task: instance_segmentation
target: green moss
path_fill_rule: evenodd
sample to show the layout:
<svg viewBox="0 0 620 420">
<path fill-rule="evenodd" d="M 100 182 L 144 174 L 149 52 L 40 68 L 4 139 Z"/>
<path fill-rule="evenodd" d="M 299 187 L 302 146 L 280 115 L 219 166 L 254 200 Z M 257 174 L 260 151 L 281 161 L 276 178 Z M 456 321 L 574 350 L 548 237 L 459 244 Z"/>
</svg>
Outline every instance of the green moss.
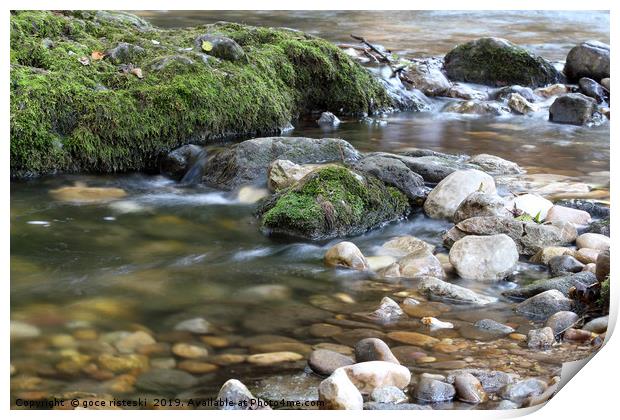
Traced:
<svg viewBox="0 0 620 420">
<path fill-rule="evenodd" d="M 551 63 L 541 57 L 535 55 L 523 48 L 510 43 L 504 44 L 493 38 L 484 38 L 459 45 L 445 56 L 445 68 L 450 79 L 468 82 L 485 84 L 494 86 L 519 85 L 536 87 L 556 83 L 561 81 L 560 73 L 555 69 Z"/>
<path fill-rule="evenodd" d="M 201 142 L 234 135 L 262 135 L 273 134 L 303 113 L 315 110 L 327 110 L 344 114 L 371 112 L 392 105 L 386 92 L 370 74 L 329 42 L 298 32 L 282 29 L 259 28 L 236 24 L 217 24 L 177 30 L 160 30 L 132 15 L 119 12 L 68 12 L 20 11 L 11 13 L 11 176 L 23 176 L 61 171 L 112 172 L 155 168 L 157 157 L 162 153 L 189 142 Z M 233 62 L 208 57 L 194 46 L 194 40 L 207 32 L 233 38 L 245 50 L 245 59 Z M 144 48 L 144 53 L 132 57 L 132 63 L 115 64 L 109 59 L 91 60 L 89 65 L 80 64 L 80 57 L 90 57 L 93 51 L 105 52 L 117 46 L 120 41 Z M 145 78 L 140 79 L 128 71 L 133 66 L 141 69 Z"/>
<path fill-rule="evenodd" d="M 600 295 L 598 303 L 606 314 L 609 311 L 610 301 L 610 279 L 608 275 L 605 280 L 601 282 Z"/>
<path fill-rule="evenodd" d="M 303 183 L 294 188 L 281 193 L 263 210 L 262 226 L 272 232 L 313 239 L 323 239 L 360 233 L 386 222 L 394 220 L 405 215 L 409 210 L 408 198 L 397 189 L 387 186 L 376 178 L 369 176 L 364 177 L 341 166 L 332 165 L 315 171 L 312 175 L 307 176 Z"/>
</svg>

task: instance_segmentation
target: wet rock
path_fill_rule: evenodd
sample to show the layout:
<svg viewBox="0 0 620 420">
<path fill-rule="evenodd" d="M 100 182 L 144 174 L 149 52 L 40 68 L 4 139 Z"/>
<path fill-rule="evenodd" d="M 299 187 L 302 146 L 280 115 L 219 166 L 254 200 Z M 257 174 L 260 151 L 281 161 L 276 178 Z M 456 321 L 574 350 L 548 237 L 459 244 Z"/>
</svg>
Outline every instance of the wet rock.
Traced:
<svg viewBox="0 0 620 420">
<path fill-rule="evenodd" d="M 573 312 L 569 311 L 560 311 L 550 316 L 545 323 L 545 327 L 551 328 L 555 336 L 558 336 L 566 330 L 577 323 L 579 320 L 579 315 Z"/>
<path fill-rule="evenodd" d="M 606 218 L 594 221 L 588 227 L 586 231 L 592 233 L 597 233 L 602 234 L 606 236 L 610 236 L 610 218 L 606 216 Z"/>
<path fill-rule="evenodd" d="M 469 100 L 465 101 L 451 102 L 442 109 L 442 112 L 457 113 L 471 115 L 481 115 L 499 116 L 504 115 L 510 112 L 510 109 L 496 102 L 483 101 L 477 100 Z"/>
<path fill-rule="evenodd" d="M 457 398 L 461 401 L 474 404 L 478 404 L 487 400 L 487 396 L 480 381 L 474 376 L 468 373 L 463 373 L 455 376 L 454 383 Z"/>
<path fill-rule="evenodd" d="M 138 331 L 131 334 L 125 336 L 118 340 L 115 344 L 115 346 L 120 353 L 133 353 L 140 347 L 155 344 L 156 342 L 153 337 L 149 334 L 143 331 Z"/>
<path fill-rule="evenodd" d="M 463 162 L 461 157 L 452 155 L 440 154 L 429 154 L 419 153 L 419 149 L 398 155 L 396 154 L 379 152 L 375 153 L 371 153 L 366 156 L 385 156 L 399 160 L 414 172 L 422 176 L 425 182 L 434 183 L 438 183 L 454 171 L 465 169 L 476 169 L 476 166 L 469 164 Z"/>
<path fill-rule="evenodd" d="M 594 263 L 588 263 L 583 267 L 582 271 L 588 271 L 594 273 L 596 273 L 596 264 Z"/>
<path fill-rule="evenodd" d="M 596 263 L 597 259 L 600 252 L 598 250 L 587 248 L 582 248 L 572 253 L 575 259 L 584 264 Z"/>
<path fill-rule="evenodd" d="M 474 325 L 477 329 L 488 332 L 500 335 L 506 335 L 514 332 L 515 330 L 511 327 L 500 323 L 491 319 L 483 319 L 475 322 Z"/>
<path fill-rule="evenodd" d="M 220 59 L 230 61 L 238 61 L 245 57 L 244 49 L 232 39 L 227 37 L 209 34 L 205 34 L 198 37 L 194 40 L 195 48 L 199 51 L 206 53 Z"/>
<path fill-rule="evenodd" d="M 458 46 L 446 55 L 444 67 L 450 80 L 477 83 L 493 86 L 515 85 L 538 87 L 561 81 L 562 77 L 550 62 L 504 39 L 498 38 L 482 38 Z"/>
<path fill-rule="evenodd" d="M 488 99 L 488 94 L 474 89 L 466 85 L 459 83 L 454 83 L 449 89 L 445 96 L 449 97 L 467 100 L 484 100 Z"/>
<path fill-rule="evenodd" d="M 426 250 L 418 250 L 407 255 L 399 261 L 400 271 L 402 277 L 410 277 L 410 278 L 422 276 L 429 276 L 439 278 L 444 278 L 445 274 L 441 264 L 437 258 Z"/>
<path fill-rule="evenodd" d="M 339 125 L 341 122 L 333 113 L 329 112 L 324 112 L 322 113 L 321 113 L 320 117 L 317 121 L 318 125 L 323 126 L 335 127 Z"/>
<path fill-rule="evenodd" d="M 546 220 L 548 211 L 553 207 L 553 203 L 550 201 L 538 195 L 528 193 L 516 197 L 512 202 L 514 208 L 529 215 L 533 218 L 538 217 L 540 221 Z"/>
<path fill-rule="evenodd" d="M 131 354 L 127 355 L 123 355 L 101 354 L 97 359 L 99 365 L 103 368 L 116 373 L 121 372 L 125 372 L 136 369 L 143 370 L 148 367 L 148 358 L 142 355 Z"/>
<path fill-rule="evenodd" d="M 415 61 L 407 67 L 404 73 L 407 79 L 412 82 L 412 86 L 428 96 L 442 96 L 450 89 L 451 84 L 441 70 L 441 63 L 432 62 L 431 59 L 425 60 Z"/>
<path fill-rule="evenodd" d="M 237 194 L 237 201 L 242 204 L 254 204 L 258 202 L 269 195 L 268 190 L 263 188 L 256 188 L 258 187 L 248 185 L 240 188 Z"/>
<path fill-rule="evenodd" d="M 196 334 L 206 334 L 210 332 L 211 328 L 210 323 L 203 318 L 193 318 L 182 321 L 175 325 L 174 330 L 179 331 L 185 331 L 190 332 Z"/>
<path fill-rule="evenodd" d="M 610 244 L 610 238 L 604 235 L 593 233 L 586 233 L 579 236 L 576 240 L 576 244 L 578 248 L 586 248 L 598 250 L 603 251 L 609 250 Z"/>
<path fill-rule="evenodd" d="M 552 346 L 555 342 L 555 335 L 553 330 L 549 327 L 544 327 L 539 329 L 530 330 L 527 335 L 527 342 L 529 348 L 547 348 Z"/>
<path fill-rule="evenodd" d="M 50 193 L 55 200 L 77 204 L 96 203 L 103 203 L 119 199 L 124 197 L 128 194 L 124 190 L 119 188 L 93 187 L 89 187 L 81 183 L 77 183 L 73 186 L 61 187 L 61 188 L 50 190 Z"/>
<path fill-rule="evenodd" d="M 377 338 L 384 339 L 386 336 L 386 334 L 380 331 L 375 329 L 365 328 L 357 328 L 352 330 L 345 330 L 343 333 L 333 336 L 333 339 L 339 343 L 348 346 L 354 346 L 360 340 L 367 338 Z"/>
<path fill-rule="evenodd" d="M 439 339 L 423 334 L 415 332 L 405 331 L 395 331 L 388 333 L 388 337 L 393 340 L 398 342 L 416 346 L 432 346 L 439 343 L 440 341 Z"/>
<path fill-rule="evenodd" d="M 482 295 L 463 287 L 449 283 L 433 277 L 423 277 L 419 283 L 416 290 L 431 299 L 443 301 L 454 304 L 470 304 L 483 305 L 494 301 L 493 298 Z"/>
<path fill-rule="evenodd" d="M 409 403 L 397 403 L 399 404 L 391 403 L 380 403 L 371 401 L 364 404 L 363 409 L 366 410 L 432 410 L 431 406 Z"/>
<path fill-rule="evenodd" d="M 573 307 L 573 301 L 567 298 L 560 291 L 553 289 L 538 294 L 518 304 L 516 308 L 517 313 L 522 314 L 530 318 L 537 319 L 544 319 L 557 312 L 562 311 L 570 311 Z"/>
<path fill-rule="evenodd" d="M 362 410 L 363 406 L 363 398 L 360 392 L 349 378 L 346 372 L 342 369 L 337 369 L 331 376 L 320 383 L 318 390 L 319 396 L 319 400 L 325 403 L 324 409 L 353 410 Z"/>
<path fill-rule="evenodd" d="M 242 302 L 255 303 L 263 301 L 285 301 L 290 299 L 292 292 L 289 286 L 274 284 L 265 284 L 263 285 L 254 286 L 242 289 L 236 294 L 235 299 Z"/>
<path fill-rule="evenodd" d="M 308 360 L 308 364 L 313 371 L 322 375 L 330 375 L 337 369 L 341 367 L 354 364 L 355 362 L 352 358 L 330 350 L 322 349 L 312 351 Z"/>
<path fill-rule="evenodd" d="M 593 99 L 578 93 L 570 93 L 558 97 L 553 103 L 549 109 L 549 120 L 557 123 L 577 125 L 584 125 L 592 121 L 593 116 L 596 110 L 596 103 Z"/>
<path fill-rule="evenodd" d="M 322 338 L 327 337 L 331 337 L 331 336 L 342 332 L 342 328 L 338 326 L 330 324 L 324 323 L 320 323 L 318 324 L 314 324 L 310 326 L 309 332 L 312 336 Z"/>
<path fill-rule="evenodd" d="M 288 160 L 298 164 L 335 162 L 346 161 L 356 161 L 359 157 L 359 153 L 346 141 L 339 139 L 315 139 L 299 137 L 267 137 L 249 140 L 221 149 L 212 152 L 205 163 L 203 182 L 213 187 L 229 190 L 235 189 L 241 185 L 256 183 L 265 180 L 269 166 L 273 161 L 280 159 Z"/>
<path fill-rule="evenodd" d="M 376 361 L 383 361 L 398 364 L 400 364 L 396 357 L 395 357 L 386 343 L 380 339 L 376 338 L 367 338 L 359 341 L 355 346 L 355 359 L 357 362 Z"/>
<path fill-rule="evenodd" d="M 518 93 L 512 93 L 508 99 L 508 107 L 516 113 L 521 114 L 528 114 L 533 113 L 538 111 L 538 107 L 526 99 Z"/>
<path fill-rule="evenodd" d="M 481 280 L 500 280 L 504 278 L 512 272 L 519 258 L 519 254 L 515 243 L 510 237 L 504 234 L 488 236 L 479 236 L 469 235 L 455 242 L 450 251 L 450 262 L 455 268 L 460 277 L 468 279 Z"/>
<path fill-rule="evenodd" d="M 559 276 L 565 273 L 576 273 L 582 271 L 584 264 L 580 262 L 572 256 L 567 255 L 563 255 L 554 257 L 549 260 L 549 266 L 552 276 Z"/>
<path fill-rule="evenodd" d="M 488 154 L 478 154 L 468 159 L 465 163 L 476 165 L 489 174 L 494 175 L 500 175 L 519 174 L 524 173 L 524 170 L 518 166 L 515 162 L 509 161 L 500 157 Z"/>
<path fill-rule="evenodd" d="M 569 51 L 564 69 L 564 72 L 569 80 L 576 81 L 583 77 L 588 77 L 597 81 L 610 76 L 610 50 L 609 45 L 596 41 L 586 41 L 574 47 Z"/>
<path fill-rule="evenodd" d="M 520 254 L 533 255 L 545 247 L 569 244 L 576 239 L 577 233 L 574 225 L 566 223 L 556 222 L 549 224 L 540 224 L 533 222 L 521 221 L 516 219 L 491 216 L 489 217 L 473 217 L 460 222 L 444 235 L 444 244 L 451 247 L 455 241 L 467 235 L 487 235 L 506 234 L 514 241 Z"/>
<path fill-rule="evenodd" d="M 39 328 L 33 325 L 29 324 L 25 322 L 14 320 L 10 320 L 10 339 L 13 340 L 25 339 L 34 338 L 40 336 L 41 332 Z"/>
<path fill-rule="evenodd" d="M 510 217 L 511 215 L 503 199 L 495 194 L 489 194 L 475 191 L 465 198 L 457 208 L 453 217 L 453 222 L 458 223 L 472 217 L 483 217 L 487 216 Z"/>
<path fill-rule="evenodd" d="M 454 324 L 453 324 L 449 322 L 440 321 L 439 319 L 432 317 L 427 316 L 420 319 L 421 323 L 426 326 L 432 331 L 440 329 L 450 329 L 454 328 Z"/>
<path fill-rule="evenodd" d="M 610 78 L 608 77 L 601 79 L 600 84 L 608 91 L 610 91 Z"/>
<path fill-rule="evenodd" d="M 549 279 L 544 279 L 536 281 L 526 286 L 521 287 L 504 291 L 502 294 L 507 297 L 518 298 L 528 298 L 550 290 L 558 291 L 568 297 L 569 291 L 572 287 L 587 287 L 596 283 L 596 276 L 589 272 L 580 272 L 576 273 L 567 274 Z"/>
<path fill-rule="evenodd" d="M 600 84 L 593 80 L 589 78 L 583 78 L 579 79 L 579 88 L 583 94 L 596 100 L 597 103 L 602 103 L 606 100 L 607 95 L 604 89 Z"/>
<path fill-rule="evenodd" d="M 568 328 L 564 334 L 563 339 L 570 341 L 583 342 L 590 341 L 593 337 L 592 332 L 580 329 Z"/>
<path fill-rule="evenodd" d="M 214 364 L 210 363 L 192 360 L 183 360 L 178 363 L 177 368 L 181 370 L 186 371 L 193 374 L 201 375 L 213 372 L 217 370 L 218 366 Z"/>
<path fill-rule="evenodd" d="M 515 94 L 519 96 L 527 101 L 531 102 L 535 102 L 540 99 L 534 92 L 531 88 L 517 85 L 508 86 L 498 89 L 493 95 L 494 99 L 499 100 L 510 100 L 511 95 Z"/>
<path fill-rule="evenodd" d="M 192 359 L 199 358 L 204 358 L 208 356 L 208 351 L 205 347 L 190 344 L 186 343 L 177 343 L 172 346 L 171 352 L 177 356 L 184 358 Z"/>
<path fill-rule="evenodd" d="M 380 361 L 369 361 L 343 367 L 339 369 L 344 371 L 352 382 L 362 394 L 370 394 L 376 388 L 388 386 L 393 386 L 402 389 L 408 386 L 411 378 L 411 374 L 408 368 L 390 362 Z"/>
<path fill-rule="evenodd" d="M 456 210 L 463 200 L 467 198 L 470 194 L 476 191 L 488 193 L 495 193 L 495 184 L 491 176 L 483 172 L 473 169 L 461 170 L 452 173 L 440 182 L 429 194 L 424 204 L 424 210 L 427 215 L 433 218 L 445 218 L 452 219 Z"/>
<path fill-rule="evenodd" d="M 574 251 L 572 249 L 565 247 L 552 247 L 543 248 L 530 258 L 530 262 L 539 264 L 543 264 L 548 265 L 551 259 L 557 256 L 568 255 Z"/>
<path fill-rule="evenodd" d="M 390 266 L 396 262 L 396 258 L 387 255 L 385 256 L 371 256 L 366 258 L 368 265 L 370 270 L 375 272 L 386 268 Z"/>
<path fill-rule="evenodd" d="M 567 207 L 584 211 L 595 217 L 606 218 L 610 217 L 610 209 L 609 207 L 593 201 L 586 200 L 572 199 L 567 200 L 561 200 L 555 204 Z"/>
<path fill-rule="evenodd" d="M 379 403 L 392 403 L 396 404 L 401 403 L 407 401 L 407 397 L 404 392 L 400 389 L 394 386 L 387 386 L 374 389 L 370 395 L 370 400 Z"/>
<path fill-rule="evenodd" d="M 422 240 L 409 235 L 394 238 L 383 244 L 382 247 L 390 251 L 396 251 L 401 256 L 421 252 L 427 252 L 432 254 L 434 250 L 434 246 Z"/>
<path fill-rule="evenodd" d="M 298 165 L 288 160 L 278 159 L 271 163 L 268 170 L 268 187 L 270 191 L 277 191 L 289 187 L 293 185 L 317 167 L 319 165 Z"/>
<path fill-rule="evenodd" d="M 250 355 L 246 359 L 248 363 L 259 365 L 269 365 L 282 363 L 291 362 L 303 359 L 304 357 L 300 354 L 294 352 L 286 351 L 280 351 L 278 352 L 262 353 Z"/>
<path fill-rule="evenodd" d="M 513 375 L 500 371 L 487 370 L 481 369 L 462 369 L 453 372 L 448 376 L 447 381 L 450 382 L 454 382 L 455 377 L 461 374 L 471 374 L 479 380 L 484 390 L 488 393 L 495 393 L 507 385 L 513 383 L 514 379 Z"/>
<path fill-rule="evenodd" d="M 400 268 L 399 264 L 397 263 L 392 263 L 392 264 L 379 270 L 377 274 L 379 278 L 397 278 L 401 277 Z"/>
<path fill-rule="evenodd" d="M 410 200 L 417 201 L 424 199 L 427 194 L 427 190 L 424 184 L 424 180 L 421 176 L 414 172 L 401 161 L 397 159 L 386 156 L 376 155 L 371 155 L 363 158 L 351 165 L 352 168 L 361 172 L 369 174 L 383 181 L 385 184 L 393 186 L 405 194 Z"/>
<path fill-rule="evenodd" d="M 610 271 L 610 254 L 609 249 L 599 253 L 596 262 L 596 277 L 599 282 L 603 282 L 609 275 Z"/>
<path fill-rule="evenodd" d="M 544 392 L 548 385 L 542 380 L 534 378 L 530 378 L 505 386 L 500 392 L 501 397 L 518 403 L 529 397 L 538 395 Z"/>
<path fill-rule="evenodd" d="M 585 211 L 557 205 L 553 205 L 548 211 L 545 220 L 550 222 L 557 221 L 569 222 L 578 225 L 586 225 L 591 222 L 591 218 L 590 214 Z"/>
<path fill-rule="evenodd" d="M 591 320 L 584 325 L 582 329 L 586 331 L 595 332 L 593 333 L 601 334 L 607 331 L 608 325 L 609 315 L 597 318 Z"/>
<path fill-rule="evenodd" d="M 159 164 L 161 173 L 174 179 L 179 180 L 184 176 L 191 167 L 202 150 L 200 146 L 189 144 L 180 147 L 170 152 L 160 159 L 160 163 Z"/>
<path fill-rule="evenodd" d="M 324 261 L 327 266 L 350 268 L 356 270 L 363 271 L 368 269 L 368 262 L 357 246 L 350 242 L 344 241 L 332 246 L 326 253 L 324 257 Z"/>
<path fill-rule="evenodd" d="M 139 46 L 124 42 L 121 42 L 115 47 L 111 49 L 106 52 L 106 59 L 107 59 L 114 64 L 129 64 L 134 62 L 146 53 L 145 49 Z"/>
<path fill-rule="evenodd" d="M 535 94 L 546 98 L 563 94 L 570 92 L 570 88 L 566 85 L 562 84 L 553 84 L 542 88 L 538 88 L 534 90 Z"/>
<path fill-rule="evenodd" d="M 254 396 L 243 383 L 235 379 L 228 379 L 220 389 L 217 396 L 217 400 L 227 401 L 228 403 L 218 407 L 222 410 L 250 410 L 265 409 L 270 410 L 270 407 L 263 401 L 254 397 Z"/>
<path fill-rule="evenodd" d="M 452 385 L 437 379 L 435 375 L 430 375 L 425 373 L 420 376 L 417 384 L 415 384 L 412 395 L 416 400 L 427 403 L 432 402 L 450 401 L 454 398 L 456 391 Z"/>
<path fill-rule="evenodd" d="M 393 300 L 388 297 L 384 297 L 382 300 L 378 309 L 369 314 L 369 317 L 372 319 L 382 323 L 389 323 L 398 321 L 401 318 L 405 316 L 405 314 L 398 304 Z"/>
<path fill-rule="evenodd" d="M 192 375 L 183 371 L 175 369 L 152 369 L 138 376 L 136 383 L 136 387 L 143 390 L 158 393 L 183 390 L 191 388 L 198 384 L 198 380 Z"/>
</svg>

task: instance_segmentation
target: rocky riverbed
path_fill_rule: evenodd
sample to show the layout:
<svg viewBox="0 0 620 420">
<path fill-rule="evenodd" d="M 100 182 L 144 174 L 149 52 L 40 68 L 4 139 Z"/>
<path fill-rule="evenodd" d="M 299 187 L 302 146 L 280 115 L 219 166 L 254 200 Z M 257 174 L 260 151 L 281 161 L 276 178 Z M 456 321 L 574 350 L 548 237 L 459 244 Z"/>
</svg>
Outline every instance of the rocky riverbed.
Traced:
<svg viewBox="0 0 620 420">
<path fill-rule="evenodd" d="M 349 141 L 345 134 L 354 126 L 368 133 L 398 124 L 389 111 L 453 118 L 480 141 L 509 141 L 500 130 L 532 125 L 561 138 L 599 133 L 609 125 L 609 46 L 589 41 L 574 45 L 564 63 L 553 63 L 503 39 L 483 38 L 464 43 L 440 58 L 397 57 L 369 40 L 338 46 L 294 31 L 220 24 L 180 31 L 158 29 L 135 16 L 122 13 L 22 12 L 13 14 L 11 173 L 16 177 L 54 172 L 144 170 L 161 173 L 108 176 L 62 175 L 12 183 L 11 220 L 11 404 L 26 400 L 43 406 L 54 398 L 78 401 L 80 406 L 116 398 L 146 401 L 145 408 L 296 409 L 512 409 L 540 404 L 554 395 L 560 381 L 561 363 L 587 357 L 605 341 L 609 308 L 609 152 L 599 150 L 582 168 L 544 169 L 545 156 L 532 157 L 538 165 L 524 165 L 515 153 L 492 154 L 479 145 L 476 153 L 454 152 L 459 146 L 426 148 L 402 139 L 399 146 Z M 261 122 L 240 132 L 271 131 L 292 122 L 302 127 L 285 136 L 203 145 L 239 126 L 234 118 L 208 128 L 213 136 L 197 136 L 204 129 L 180 87 L 163 76 L 159 55 L 175 52 L 169 60 L 199 69 L 184 75 L 186 86 L 209 79 L 224 90 L 204 92 L 196 101 L 224 106 L 229 78 L 273 79 L 275 74 L 255 72 L 262 60 L 286 60 L 302 82 L 286 93 L 285 108 L 245 110 Z M 58 74 L 56 61 L 61 55 L 80 76 L 79 84 L 120 83 L 93 89 L 92 115 L 79 94 L 52 113 L 36 113 Z M 140 100 L 146 117 L 180 106 L 171 119 L 135 138 L 135 126 L 118 124 L 105 134 L 96 125 L 136 105 Z M 317 73 L 331 80 L 331 88 L 300 98 L 306 82 L 303 71 L 314 65 L 337 73 Z M 157 131 L 157 135 L 129 155 L 104 152 L 90 161 L 91 145 L 127 146 Z M 33 113 L 41 120 L 36 133 L 23 124 Z M 176 99 L 161 104 L 163 83 Z M 57 111 L 72 107 L 82 110 L 72 119 Z M 298 61 L 301 49 L 320 62 Z M 121 102 L 119 109 L 106 108 L 111 96 Z M 331 100 L 338 91 L 345 95 L 341 102 Z M 267 96 L 280 88 L 266 84 Z M 360 89 L 343 90 L 351 82 Z M 290 73 L 276 75 L 285 82 Z"/>
</svg>

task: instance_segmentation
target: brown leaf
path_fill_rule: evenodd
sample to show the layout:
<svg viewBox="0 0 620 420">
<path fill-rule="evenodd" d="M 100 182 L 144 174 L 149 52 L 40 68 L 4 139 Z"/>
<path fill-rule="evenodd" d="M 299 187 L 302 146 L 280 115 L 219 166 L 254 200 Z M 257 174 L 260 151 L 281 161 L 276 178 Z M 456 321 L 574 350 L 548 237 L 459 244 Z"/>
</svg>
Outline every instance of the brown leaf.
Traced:
<svg viewBox="0 0 620 420">
<path fill-rule="evenodd" d="M 134 75 L 140 79 L 144 78 L 143 77 L 143 74 L 141 69 L 136 67 L 137 68 L 132 68 L 130 71 L 130 73 Z"/>
<path fill-rule="evenodd" d="M 90 65 L 90 61 L 88 57 L 84 56 L 83 56 L 78 59 L 78 60 L 81 64 L 85 66 Z"/>
<path fill-rule="evenodd" d="M 95 61 L 100 60 L 104 58 L 106 54 L 100 51 L 94 51 L 91 53 L 91 57 L 93 61 Z"/>
</svg>

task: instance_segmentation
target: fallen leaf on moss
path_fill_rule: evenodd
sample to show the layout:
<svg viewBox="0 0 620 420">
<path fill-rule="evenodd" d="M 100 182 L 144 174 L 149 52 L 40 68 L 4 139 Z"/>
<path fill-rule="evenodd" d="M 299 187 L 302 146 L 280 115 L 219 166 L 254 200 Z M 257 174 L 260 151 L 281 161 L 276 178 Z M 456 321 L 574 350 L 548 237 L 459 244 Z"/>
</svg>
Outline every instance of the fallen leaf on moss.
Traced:
<svg viewBox="0 0 620 420">
<path fill-rule="evenodd" d="M 203 41 L 202 43 L 202 47 L 203 51 L 208 52 L 209 52 L 213 49 L 213 45 L 211 42 L 207 41 Z"/>
<path fill-rule="evenodd" d="M 132 68 L 130 71 L 130 73 L 134 75 L 140 79 L 144 78 L 143 77 L 143 74 L 141 69 L 139 68 Z"/>
<path fill-rule="evenodd" d="M 88 57 L 84 56 L 82 58 L 81 56 L 78 60 L 81 64 L 85 66 L 90 65 L 90 61 Z"/>
<path fill-rule="evenodd" d="M 104 58 L 106 54 L 100 51 L 94 51 L 91 53 L 91 57 L 93 61 L 95 61 L 100 60 Z"/>
</svg>

